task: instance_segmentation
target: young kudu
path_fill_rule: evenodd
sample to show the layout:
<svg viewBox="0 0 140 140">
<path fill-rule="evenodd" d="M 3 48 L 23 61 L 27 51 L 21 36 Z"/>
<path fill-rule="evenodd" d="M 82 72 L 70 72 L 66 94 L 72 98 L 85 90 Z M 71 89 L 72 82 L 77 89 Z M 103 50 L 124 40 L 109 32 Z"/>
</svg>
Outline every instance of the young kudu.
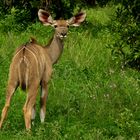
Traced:
<svg viewBox="0 0 140 140">
<path fill-rule="evenodd" d="M 86 16 L 85 12 L 81 12 L 68 20 L 53 20 L 50 14 L 44 10 L 40 9 L 38 12 L 38 16 L 40 21 L 46 26 L 50 25 L 54 27 L 55 28 L 55 32 L 52 38 L 46 47 L 41 46 L 33 39 L 31 39 L 31 41 L 25 45 L 23 45 L 17 49 L 12 60 L 12 62 L 10 66 L 9 77 L 6 96 L 6 102 L 4 108 L 3 107 L 0 123 L 0 129 L 2 126 L 3 122 L 7 115 L 8 108 L 9 108 L 12 96 L 18 86 L 20 86 L 20 87 L 28 92 L 26 101 L 24 106 L 23 109 L 24 114 L 25 124 L 27 130 L 31 128 L 31 120 L 34 120 L 35 116 L 35 111 L 36 99 L 39 86 L 41 86 L 40 108 L 40 116 L 41 122 L 44 122 L 46 110 L 46 101 L 48 93 L 48 82 L 51 76 L 52 70 L 52 65 L 57 62 L 62 53 L 63 49 L 63 40 L 66 36 L 68 31 L 68 27 L 71 26 L 79 26 L 81 22 L 83 22 Z"/>
</svg>

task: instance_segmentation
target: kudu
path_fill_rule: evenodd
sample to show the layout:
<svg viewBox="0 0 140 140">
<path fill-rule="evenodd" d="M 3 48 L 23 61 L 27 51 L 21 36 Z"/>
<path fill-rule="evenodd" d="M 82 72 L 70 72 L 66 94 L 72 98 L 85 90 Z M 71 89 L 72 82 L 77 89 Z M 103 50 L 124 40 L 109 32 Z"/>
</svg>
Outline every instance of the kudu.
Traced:
<svg viewBox="0 0 140 140">
<path fill-rule="evenodd" d="M 50 14 L 44 10 L 40 9 L 38 12 L 38 16 L 40 21 L 46 26 L 50 25 L 54 27 L 55 29 L 54 35 L 46 47 L 41 46 L 33 39 L 25 45 L 20 46 L 16 51 L 13 57 L 9 72 L 9 79 L 7 89 L 6 98 L 6 102 L 4 108 L 3 107 L 0 123 L 0 129 L 2 126 L 3 122 L 7 115 L 8 109 L 10 105 L 11 99 L 17 87 L 19 86 L 23 89 L 24 89 L 28 92 L 27 97 L 25 104 L 23 108 L 25 123 L 26 128 L 27 130 L 31 128 L 31 120 L 34 120 L 35 116 L 35 113 L 36 99 L 39 86 L 41 86 L 40 107 L 40 116 L 41 122 L 44 122 L 46 111 L 46 101 L 48 93 L 48 82 L 51 77 L 52 71 L 52 65 L 57 62 L 57 61 L 61 55 L 63 50 L 63 40 L 66 36 L 68 31 L 68 27 L 71 26 L 79 26 L 81 22 L 83 22 L 86 16 L 85 12 L 81 12 L 68 20 L 53 20 Z"/>
</svg>

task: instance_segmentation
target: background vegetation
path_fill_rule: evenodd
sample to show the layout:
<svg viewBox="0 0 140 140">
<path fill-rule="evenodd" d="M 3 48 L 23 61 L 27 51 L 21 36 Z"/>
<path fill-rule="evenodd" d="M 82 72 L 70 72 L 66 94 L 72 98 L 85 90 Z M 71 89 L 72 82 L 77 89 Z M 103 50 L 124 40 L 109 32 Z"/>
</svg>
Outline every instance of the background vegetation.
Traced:
<svg viewBox="0 0 140 140">
<path fill-rule="evenodd" d="M 136 68 L 140 70 L 140 13 L 140 1 L 136 0 L 131 1 L 123 0 L 121 3 L 120 7 L 119 5 L 116 11 L 116 21 L 118 22 L 114 22 L 113 26 L 113 30 L 118 33 L 119 33 L 119 36 L 116 41 L 113 45 L 112 47 L 112 51 L 122 59 L 124 65 L 128 65 L 131 67 Z"/>
<path fill-rule="evenodd" d="M 51 10 L 53 17 L 57 18 L 61 16 L 68 18 L 82 8 L 87 12 L 86 22 L 77 28 L 70 28 L 68 37 L 65 41 L 65 47 L 63 55 L 58 63 L 54 67 L 54 71 L 52 79 L 49 84 L 49 95 L 47 105 L 47 112 L 46 119 L 44 124 L 40 124 L 39 115 L 39 95 L 37 101 L 37 109 L 38 113 L 31 133 L 27 133 L 25 129 L 22 109 L 27 95 L 19 89 L 16 92 L 13 98 L 7 119 L 4 124 L 3 128 L 0 132 L 0 139 L 4 140 L 11 139 L 40 139 L 44 140 L 49 139 L 55 140 L 56 139 L 64 139 L 69 140 L 73 139 L 96 140 L 125 140 L 127 139 L 136 140 L 140 139 L 140 89 L 139 60 L 140 56 L 139 41 L 140 37 L 139 26 L 139 8 L 137 8 L 140 3 L 138 0 L 130 1 L 123 0 L 119 1 L 104 0 L 90 1 L 86 0 L 80 1 L 79 0 L 67 1 L 63 0 L 58 2 L 57 4 L 53 1 L 37 1 L 29 0 L 31 1 L 19 0 L 18 2 L 13 0 L 9 1 L 0 1 L 0 36 L 0 80 L 0 109 L 1 111 L 5 101 L 5 92 L 8 76 L 9 67 L 13 53 L 18 46 L 28 41 L 31 35 L 37 38 L 38 42 L 44 45 L 46 44 L 53 33 L 52 27 L 45 27 L 38 22 L 37 15 L 37 9 L 42 8 Z M 60 9 L 57 7 L 60 3 Z"/>
</svg>

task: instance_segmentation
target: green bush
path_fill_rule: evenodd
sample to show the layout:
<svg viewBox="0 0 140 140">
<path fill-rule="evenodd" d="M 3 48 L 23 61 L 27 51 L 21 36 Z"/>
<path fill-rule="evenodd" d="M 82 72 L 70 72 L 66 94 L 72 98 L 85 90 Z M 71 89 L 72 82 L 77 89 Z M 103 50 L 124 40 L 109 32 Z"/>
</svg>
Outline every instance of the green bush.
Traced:
<svg viewBox="0 0 140 140">
<path fill-rule="evenodd" d="M 99 5 L 100 6 L 104 6 L 109 2 L 112 0 L 97 0 L 97 2 Z"/>
<path fill-rule="evenodd" d="M 13 7 L 10 12 L 10 13 L 6 15 L 2 18 L 1 17 L 0 24 L 0 31 L 3 32 L 16 31 L 14 32 L 24 31 L 29 24 L 31 23 L 30 20 L 30 13 L 26 10 L 20 10 Z"/>
<path fill-rule="evenodd" d="M 123 0 L 121 4 L 122 5 L 118 7 L 116 11 L 116 18 L 118 21 L 113 23 L 113 30 L 119 32 L 120 35 L 118 39 L 117 38 L 112 48 L 113 51 L 116 55 L 121 57 L 125 65 L 139 69 L 140 69 L 140 13 L 140 8 L 138 8 L 140 5 L 140 1 L 138 0 Z"/>
</svg>

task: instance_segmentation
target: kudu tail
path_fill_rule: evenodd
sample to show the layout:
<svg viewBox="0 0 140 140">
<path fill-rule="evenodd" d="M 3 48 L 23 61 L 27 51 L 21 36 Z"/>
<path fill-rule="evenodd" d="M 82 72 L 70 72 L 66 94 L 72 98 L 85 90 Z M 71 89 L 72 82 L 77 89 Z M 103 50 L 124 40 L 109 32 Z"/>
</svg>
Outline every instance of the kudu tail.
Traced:
<svg viewBox="0 0 140 140">
<path fill-rule="evenodd" d="M 29 70 L 28 65 L 28 61 L 25 56 L 21 59 L 21 60 L 19 64 L 19 70 L 18 68 L 19 72 L 18 71 L 19 79 L 19 84 L 22 89 L 22 90 L 26 90 L 28 86 L 28 76 Z"/>
</svg>

